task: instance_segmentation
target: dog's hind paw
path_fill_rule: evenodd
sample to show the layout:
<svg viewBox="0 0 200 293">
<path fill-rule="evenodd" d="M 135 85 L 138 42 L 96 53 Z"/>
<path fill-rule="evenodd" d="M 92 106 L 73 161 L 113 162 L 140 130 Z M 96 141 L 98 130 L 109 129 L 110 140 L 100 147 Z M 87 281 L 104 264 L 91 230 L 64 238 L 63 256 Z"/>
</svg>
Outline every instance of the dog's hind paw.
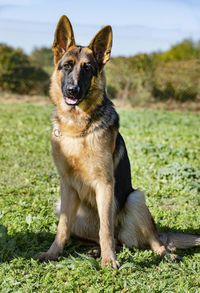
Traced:
<svg viewBox="0 0 200 293">
<path fill-rule="evenodd" d="M 96 258 L 100 257 L 100 247 L 98 246 L 94 246 L 96 247 L 92 247 L 92 248 L 88 250 L 86 254 L 90 257 Z"/>
<path fill-rule="evenodd" d="M 182 257 L 176 254 L 169 253 L 165 255 L 164 258 L 165 259 L 168 261 L 173 262 L 180 262 L 182 258 Z"/>
<path fill-rule="evenodd" d="M 40 261 L 44 261 L 57 260 L 58 258 L 58 254 L 55 254 L 47 252 L 42 252 L 38 254 L 37 257 Z"/>
</svg>

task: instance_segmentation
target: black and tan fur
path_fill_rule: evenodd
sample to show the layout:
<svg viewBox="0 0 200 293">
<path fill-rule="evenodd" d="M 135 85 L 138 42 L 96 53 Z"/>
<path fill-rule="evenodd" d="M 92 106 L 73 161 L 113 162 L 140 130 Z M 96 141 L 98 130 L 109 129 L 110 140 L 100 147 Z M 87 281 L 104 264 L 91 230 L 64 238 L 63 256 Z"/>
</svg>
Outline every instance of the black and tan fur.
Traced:
<svg viewBox="0 0 200 293">
<path fill-rule="evenodd" d="M 54 118 L 52 136 L 52 149 L 54 161 L 60 176 L 61 188 L 61 194 L 60 217 L 55 240 L 47 252 L 40 254 L 39 258 L 47 260 L 55 259 L 63 252 L 64 246 L 71 235 L 100 244 L 102 264 L 107 266 L 111 261 L 114 268 L 119 267 L 115 252 L 115 243 L 124 244 L 128 247 L 149 247 L 162 256 L 167 255 L 171 246 L 182 248 L 200 245 L 200 236 L 169 234 L 159 234 L 149 211 L 146 205 L 143 193 L 133 189 L 131 183 L 130 166 L 125 144 L 118 130 L 119 126 L 119 119 L 111 101 L 107 97 L 105 89 L 105 78 L 103 68 L 109 59 L 112 43 L 112 30 L 110 26 L 104 27 L 94 38 L 88 47 L 76 46 L 74 38 L 73 29 L 67 17 L 62 16 L 57 26 L 53 48 L 54 54 L 55 68 L 51 81 L 50 93 L 52 101 L 56 107 Z"/>
</svg>

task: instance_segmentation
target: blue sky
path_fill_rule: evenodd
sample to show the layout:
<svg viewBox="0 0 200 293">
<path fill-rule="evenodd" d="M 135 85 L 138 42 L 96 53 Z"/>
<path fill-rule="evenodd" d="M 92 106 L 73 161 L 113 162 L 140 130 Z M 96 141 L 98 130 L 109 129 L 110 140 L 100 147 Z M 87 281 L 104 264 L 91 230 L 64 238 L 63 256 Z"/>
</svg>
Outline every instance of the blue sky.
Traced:
<svg viewBox="0 0 200 293">
<path fill-rule="evenodd" d="M 186 38 L 191 38 L 194 40 L 200 40 L 200 0 L 119 0 L 102 0 L 98 1 L 90 0 L 7 0 L 0 0 L 0 42 L 4 42 L 15 47 L 21 47 L 29 54 L 34 47 L 46 46 L 51 47 L 56 25 L 61 15 L 66 14 L 71 21 L 73 26 L 77 43 L 83 45 L 87 45 L 98 30 L 103 26 L 109 24 L 113 26 L 114 38 L 112 56 L 123 55 L 128 56 L 143 52 L 149 52 L 161 50 L 167 50 L 172 45 Z"/>
</svg>

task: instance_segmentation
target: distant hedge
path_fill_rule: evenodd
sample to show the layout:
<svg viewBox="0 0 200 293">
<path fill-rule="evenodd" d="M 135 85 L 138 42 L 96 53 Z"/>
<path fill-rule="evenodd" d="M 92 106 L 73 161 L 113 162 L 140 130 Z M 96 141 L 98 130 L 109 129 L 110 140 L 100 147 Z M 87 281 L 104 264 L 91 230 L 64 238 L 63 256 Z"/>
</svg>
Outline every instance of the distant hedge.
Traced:
<svg viewBox="0 0 200 293">
<path fill-rule="evenodd" d="M 175 101 L 184 102 L 188 100 L 200 100 L 200 41 L 195 43 L 191 40 L 184 40 L 184 41 L 171 47 L 171 49 L 163 53 L 141 54 L 130 57 L 120 57 L 112 58 L 106 67 L 107 87 L 108 94 L 111 98 L 130 102 L 133 105 L 140 104 L 140 105 L 155 101 L 165 101 L 170 99 Z"/>
<path fill-rule="evenodd" d="M 171 47 L 168 51 L 149 54 L 141 54 L 129 57 L 116 57 L 111 59 L 106 66 L 107 91 L 110 98 L 114 99 L 123 100 L 124 103 L 128 102 L 133 105 L 143 105 L 157 101 L 173 100 L 183 102 L 189 100 L 200 100 L 200 42 L 194 42 L 188 39 Z M 21 94 L 48 94 L 49 78 L 53 70 L 53 53 L 51 49 L 45 47 L 39 48 L 35 48 L 28 57 L 21 49 L 14 49 L 4 44 L 0 44 L 0 89 Z"/>
<path fill-rule="evenodd" d="M 33 65 L 30 61 L 28 56 L 20 49 L 15 49 L 5 44 L 0 44 L 0 86 L 1 90 L 6 91 L 12 92 L 20 94 L 47 94 L 49 85 L 49 76 L 41 67 Z"/>
<path fill-rule="evenodd" d="M 181 42 L 177 44 L 172 46 L 169 50 L 163 53 L 156 53 L 155 56 L 159 61 L 172 61 L 174 60 L 179 61 L 196 59 L 200 59 L 200 41 L 196 42 L 195 42 L 190 39 L 186 39 Z"/>
</svg>

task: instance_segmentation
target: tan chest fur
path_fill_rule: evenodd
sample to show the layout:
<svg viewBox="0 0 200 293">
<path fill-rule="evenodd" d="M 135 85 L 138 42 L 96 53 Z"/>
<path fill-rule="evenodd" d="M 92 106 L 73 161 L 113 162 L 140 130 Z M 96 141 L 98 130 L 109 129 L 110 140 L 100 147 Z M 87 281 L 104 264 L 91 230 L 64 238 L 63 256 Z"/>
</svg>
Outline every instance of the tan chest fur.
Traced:
<svg viewBox="0 0 200 293">
<path fill-rule="evenodd" d="M 103 130 L 99 130 L 88 134 L 83 137 L 73 137 L 63 134 L 59 137 L 57 137 L 52 133 L 52 148 L 54 160 L 59 173 L 63 180 L 67 180 L 68 184 L 76 190 L 81 200 L 90 204 L 96 206 L 95 192 L 96 186 L 100 182 L 107 182 L 113 180 L 113 169 L 112 167 L 113 163 L 112 152 L 114 140 L 114 135 Z"/>
</svg>

